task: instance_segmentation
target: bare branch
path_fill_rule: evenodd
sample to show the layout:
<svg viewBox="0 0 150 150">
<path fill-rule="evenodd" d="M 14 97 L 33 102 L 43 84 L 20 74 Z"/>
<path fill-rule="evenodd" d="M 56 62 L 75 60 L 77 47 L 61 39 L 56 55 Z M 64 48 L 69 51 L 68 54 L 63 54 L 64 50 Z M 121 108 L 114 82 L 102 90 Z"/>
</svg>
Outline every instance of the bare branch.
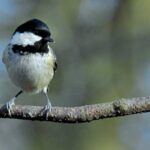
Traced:
<svg viewBox="0 0 150 150">
<path fill-rule="evenodd" d="M 37 106 L 27 106 L 15 105 L 12 110 L 11 112 L 11 116 L 9 116 L 8 112 L 5 106 L 0 105 L 0 118 L 5 118 L 20 119 L 29 120 L 48 121 L 64 123 L 75 123 L 90 122 L 90 121 L 102 119 L 107 118 L 129 115 L 146 112 L 150 112 L 150 97 L 142 97 L 142 98 L 122 99 L 117 100 L 112 102 L 99 104 L 89 105 L 77 107 L 53 107 L 51 113 L 49 113 L 47 120 L 45 113 L 41 110 L 43 110 L 43 107 Z"/>
</svg>

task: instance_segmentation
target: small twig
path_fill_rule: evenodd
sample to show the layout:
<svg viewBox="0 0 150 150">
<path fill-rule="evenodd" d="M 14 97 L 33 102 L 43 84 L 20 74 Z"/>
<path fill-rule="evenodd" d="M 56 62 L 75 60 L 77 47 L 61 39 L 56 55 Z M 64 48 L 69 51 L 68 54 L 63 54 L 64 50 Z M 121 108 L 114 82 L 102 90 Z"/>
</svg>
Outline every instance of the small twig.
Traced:
<svg viewBox="0 0 150 150">
<path fill-rule="evenodd" d="M 11 111 L 11 116 L 9 116 L 8 112 L 5 106 L 0 105 L 0 118 L 7 118 L 18 119 L 31 120 L 46 121 L 50 121 L 64 123 L 73 123 L 90 122 L 90 121 L 102 119 L 107 118 L 129 115 L 146 112 L 150 112 L 150 97 L 142 97 L 142 98 L 122 99 L 117 100 L 112 102 L 99 104 L 89 105 L 77 107 L 53 107 L 51 113 L 49 113 L 48 117 L 46 120 L 46 116 L 43 111 L 43 107 L 37 106 L 27 106 L 15 105 Z"/>
</svg>

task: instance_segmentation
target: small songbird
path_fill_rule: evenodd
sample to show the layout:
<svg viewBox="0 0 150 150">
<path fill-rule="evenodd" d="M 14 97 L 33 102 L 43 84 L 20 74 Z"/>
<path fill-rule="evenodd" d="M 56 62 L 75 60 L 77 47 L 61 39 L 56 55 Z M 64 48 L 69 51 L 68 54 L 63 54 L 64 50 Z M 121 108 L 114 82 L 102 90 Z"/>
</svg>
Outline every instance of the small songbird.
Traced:
<svg viewBox="0 0 150 150">
<path fill-rule="evenodd" d="M 11 115 L 12 106 L 15 105 L 15 101 L 18 96 L 22 93 L 24 92 L 36 94 L 42 92 L 46 95 L 47 101 L 47 105 L 43 108 L 47 115 L 51 110 L 52 106 L 47 93 L 49 83 L 52 79 L 57 67 L 56 57 L 53 51 L 50 46 L 50 42 L 53 42 L 50 31 L 48 27 L 45 23 L 38 19 L 33 19 L 24 23 L 17 27 L 11 38 L 10 42 L 4 51 L 2 60 L 6 67 L 9 76 L 11 80 L 20 90 L 10 101 L 6 103 L 6 105 L 9 115 Z"/>
</svg>

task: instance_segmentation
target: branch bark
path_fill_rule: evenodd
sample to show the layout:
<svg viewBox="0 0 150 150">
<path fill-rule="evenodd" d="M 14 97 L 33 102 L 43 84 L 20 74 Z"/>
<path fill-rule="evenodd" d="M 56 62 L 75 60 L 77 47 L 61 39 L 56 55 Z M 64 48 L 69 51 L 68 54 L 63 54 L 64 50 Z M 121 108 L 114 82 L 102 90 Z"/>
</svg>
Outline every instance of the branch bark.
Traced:
<svg viewBox="0 0 150 150">
<path fill-rule="evenodd" d="M 49 121 L 63 123 L 78 123 L 89 122 L 95 120 L 103 119 L 106 118 L 117 117 L 122 116 L 135 114 L 139 113 L 150 112 L 150 97 L 142 97 L 140 98 L 125 99 L 121 99 L 111 102 L 98 104 L 82 106 L 78 107 L 53 107 L 51 113 L 49 113 L 47 118 L 46 119 L 46 114 L 42 111 L 44 107 L 36 106 L 25 106 L 17 105 L 13 106 L 13 108 L 11 112 L 11 116 L 9 116 L 8 112 L 5 105 L 0 105 L 0 118 L 4 118 L 19 119 L 28 120 Z"/>
</svg>

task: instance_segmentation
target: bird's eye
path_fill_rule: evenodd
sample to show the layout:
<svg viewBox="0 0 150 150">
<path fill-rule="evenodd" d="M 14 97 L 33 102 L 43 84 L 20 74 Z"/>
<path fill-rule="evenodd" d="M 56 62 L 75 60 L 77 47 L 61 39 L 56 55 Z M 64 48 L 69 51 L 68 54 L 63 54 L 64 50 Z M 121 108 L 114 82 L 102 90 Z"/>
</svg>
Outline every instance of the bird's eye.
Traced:
<svg viewBox="0 0 150 150">
<path fill-rule="evenodd" d="M 50 33 L 48 31 L 40 30 L 36 30 L 33 32 L 37 35 L 44 37 L 46 37 L 50 36 Z"/>
<path fill-rule="evenodd" d="M 43 37 L 45 37 L 50 36 L 49 32 L 45 31 L 40 31 L 40 35 Z"/>
<path fill-rule="evenodd" d="M 33 32 L 37 35 L 39 35 L 39 31 L 37 30 L 36 30 Z"/>
</svg>

